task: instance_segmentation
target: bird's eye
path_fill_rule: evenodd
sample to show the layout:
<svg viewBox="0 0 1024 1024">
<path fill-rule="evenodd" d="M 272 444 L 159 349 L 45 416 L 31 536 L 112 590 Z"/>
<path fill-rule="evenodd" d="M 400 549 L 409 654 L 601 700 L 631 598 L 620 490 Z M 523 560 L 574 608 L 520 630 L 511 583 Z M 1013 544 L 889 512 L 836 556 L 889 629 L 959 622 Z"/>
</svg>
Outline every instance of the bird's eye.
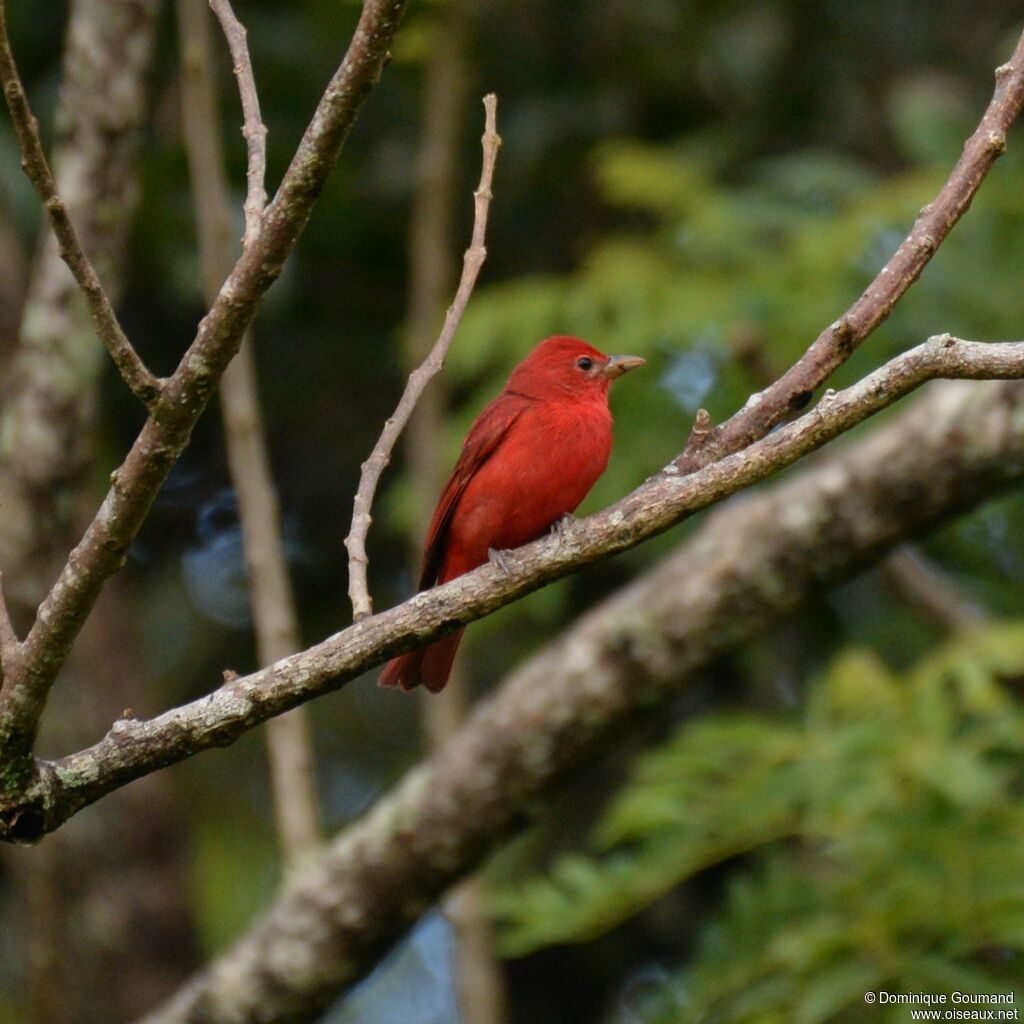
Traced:
<svg viewBox="0 0 1024 1024">
<path fill-rule="evenodd" d="M 581 357 L 577 360 L 576 364 L 581 370 L 588 371 L 593 367 L 593 360 L 589 357 Z"/>
</svg>

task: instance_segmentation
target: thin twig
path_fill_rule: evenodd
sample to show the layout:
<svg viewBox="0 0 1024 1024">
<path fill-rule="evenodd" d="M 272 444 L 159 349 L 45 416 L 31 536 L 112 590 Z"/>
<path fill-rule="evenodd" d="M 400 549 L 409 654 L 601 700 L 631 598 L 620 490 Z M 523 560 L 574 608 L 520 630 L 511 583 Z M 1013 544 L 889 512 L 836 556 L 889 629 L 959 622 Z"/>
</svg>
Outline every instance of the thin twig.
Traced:
<svg viewBox="0 0 1024 1024">
<path fill-rule="evenodd" d="M 883 563 L 881 567 L 886 577 L 910 603 L 944 632 L 954 634 L 964 629 L 991 620 L 991 616 L 965 593 L 950 576 L 912 545 L 906 544 L 894 550 Z"/>
<path fill-rule="evenodd" d="M 222 377 L 220 393 L 229 466 L 237 497 L 250 583 L 253 615 L 260 665 L 267 665 L 299 650 L 301 639 L 296 606 L 281 538 L 279 505 L 267 454 L 251 339 L 247 334 L 237 356 Z M 178 0 L 183 69 L 183 119 L 195 201 L 204 295 L 211 304 L 231 267 L 236 244 L 232 237 L 230 198 L 225 177 L 212 64 L 208 13 L 203 0 Z M 267 723 L 266 737 L 278 835 L 285 860 L 292 863 L 321 838 L 307 709 L 301 707 Z M 257 230 L 262 207 L 254 208 L 253 230 Z M 244 29 L 234 20 L 240 35 L 244 47 Z"/>
<path fill-rule="evenodd" d="M 352 603 L 354 620 L 358 622 L 372 614 L 372 600 L 368 592 L 365 540 L 372 520 L 371 511 L 377 485 L 397 441 L 427 384 L 442 368 L 445 357 L 460 324 L 486 255 L 485 234 L 492 193 L 491 188 L 498 149 L 502 141 L 496 130 L 496 95 L 488 94 L 483 100 L 485 108 L 485 129 L 482 137 L 483 163 L 479 186 L 474 194 L 475 213 L 471 244 L 464 254 L 464 268 L 455 297 L 447 312 L 441 332 L 426 359 L 410 376 L 395 413 L 387 421 L 379 439 L 368 459 L 362 465 L 349 534 L 345 542 L 349 555 L 349 596 Z"/>
<path fill-rule="evenodd" d="M 3 576 L 0 572 L 0 682 L 2 682 L 8 666 L 12 664 L 12 660 L 18 655 L 20 643 L 12 622 L 3 587 Z"/>
<path fill-rule="evenodd" d="M 8 36 L 4 3 L 0 0 L 0 80 L 22 152 L 22 167 L 43 203 L 57 239 L 60 253 L 82 291 L 97 332 L 128 387 L 151 410 L 160 396 L 161 384 L 146 367 L 122 329 L 92 263 L 84 251 L 57 187 L 42 146 L 37 121 L 32 113 L 16 67 Z"/>
<path fill-rule="evenodd" d="M 459 197 L 458 155 L 469 95 L 467 53 L 469 9 L 465 0 L 450 0 L 439 14 L 434 45 L 425 71 L 416 181 L 409 223 L 409 308 L 402 363 L 408 373 L 420 364 L 432 348 L 454 278 L 453 230 Z M 502 965 L 496 953 L 483 878 L 468 878 L 445 899 L 444 911 L 455 932 L 452 953 L 460 1020 L 465 1024 L 506 1024 L 508 1016 Z M 441 374 L 421 396 L 402 438 L 417 509 L 416 521 L 425 529 L 444 476 L 441 440 L 446 382 Z M 424 694 L 420 702 L 423 729 L 432 750 L 442 750 L 463 724 L 470 702 L 467 679 L 456 664 L 443 695 Z M 418 574 L 423 532 L 415 529 L 409 546 L 414 573 Z"/>
<path fill-rule="evenodd" d="M 4 803 L 0 794 L 0 839 L 21 819 L 27 802 L 42 833 L 53 829 L 85 805 L 129 781 L 214 746 L 228 744 L 263 721 L 316 696 L 330 692 L 397 653 L 429 642 L 459 624 L 476 620 L 555 579 L 637 545 L 697 512 L 783 469 L 887 407 L 931 379 L 1024 379 L 1024 343 L 976 343 L 941 335 L 912 348 L 842 392 L 827 392 L 817 407 L 744 450 L 689 474 L 660 473 L 611 507 L 506 555 L 506 569 L 487 565 L 354 625 L 306 650 L 249 675 L 230 680 L 210 694 L 147 721 L 120 721 L 99 744 L 61 760 L 39 779 L 40 791 Z"/>
<path fill-rule="evenodd" d="M 258 234 L 260 220 L 266 203 L 265 181 L 266 161 L 266 128 L 262 120 L 252 64 L 247 43 L 247 31 L 235 15 L 229 0 L 209 0 L 210 5 L 220 23 L 231 53 L 242 105 L 244 122 L 242 132 L 247 144 L 247 194 L 244 206 L 245 224 L 243 246 L 248 247 Z"/>
<path fill-rule="evenodd" d="M 699 446 L 688 446 L 674 464 L 678 472 L 690 472 L 712 460 L 739 450 L 767 434 L 775 425 L 804 408 L 818 388 L 890 314 L 899 300 L 918 277 L 967 208 L 994 162 L 1006 149 L 1008 131 L 1024 104 L 1024 37 L 1023 33 L 1009 62 L 996 69 L 996 85 L 993 98 L 950 175 L 933 202 L 923 208 L 905 240 L 860 297 L 841 318 L 824 330 L 800 359 L 772 384 L 754 396 L 737 413 L 714 429 Z"/>
</svg>

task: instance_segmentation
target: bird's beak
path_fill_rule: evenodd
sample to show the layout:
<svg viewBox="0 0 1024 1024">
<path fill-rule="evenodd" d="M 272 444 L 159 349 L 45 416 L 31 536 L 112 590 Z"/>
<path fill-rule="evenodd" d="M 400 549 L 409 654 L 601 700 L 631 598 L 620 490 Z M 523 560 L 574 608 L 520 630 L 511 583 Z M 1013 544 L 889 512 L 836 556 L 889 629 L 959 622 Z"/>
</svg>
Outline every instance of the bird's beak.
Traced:
<svg viewBox="0 0 1024 1024">
<path fill-rule="evenodd" d="M 633 369 L 643 365 L 647 361 L 641 357 L 626 355 L 615 355 L 610 357 L 604 369 L 603 374 L 608 380 L 613 380 Z"/>
</svg>

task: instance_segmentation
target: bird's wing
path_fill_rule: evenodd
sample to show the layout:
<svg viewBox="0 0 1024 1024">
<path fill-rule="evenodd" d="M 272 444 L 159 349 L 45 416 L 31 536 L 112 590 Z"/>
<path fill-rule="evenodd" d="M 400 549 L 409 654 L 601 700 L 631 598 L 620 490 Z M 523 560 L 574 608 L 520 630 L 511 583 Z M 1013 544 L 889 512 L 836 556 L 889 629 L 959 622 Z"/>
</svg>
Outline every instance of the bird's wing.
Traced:
<svg viewBox="0 0 1024 1024">
<path fill-rule="evenodd" d="M 433 586 L 439 577 L 447 546 L 449 528 L 460 498 L 476 472 L 495 452 L 513 424 L 532 400 L 516 393 L 504 392 L 491 402 L 478 417 L 465 440 L 461 453 L 436 507 L 429 528 L 425 546 L 422 575 L 419 586 L 421 591 Z"/>
</svg>

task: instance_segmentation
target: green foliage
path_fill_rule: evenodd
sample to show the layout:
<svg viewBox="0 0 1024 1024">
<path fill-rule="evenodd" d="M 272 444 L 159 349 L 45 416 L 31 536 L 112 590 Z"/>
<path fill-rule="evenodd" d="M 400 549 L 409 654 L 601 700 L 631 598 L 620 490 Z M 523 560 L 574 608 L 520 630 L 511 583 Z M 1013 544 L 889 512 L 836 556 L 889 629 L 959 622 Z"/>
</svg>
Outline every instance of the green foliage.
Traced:
<svg viewBox="0 0 1024 1024">
<path fill-rule="evenodd" d="M 1024 981 L 1024 799 L 1024 711 L 1018 690 L 1024 674 L 1024 622 L 1008 622 L 967 634 L 900 676 L 866 652 L 846 652 L 813 688 L 801 721 L 725 714 L 684 726 L 658 750 L 642 758 L 596 832 L 593 853 L 559 859 L 549 877 L 527 880 L 496 899 L 505 950 L 513 954 L 595 936 L 634 914 L 704 868 L 750 854 L 731 866 L 727 894 L 678 985 L 665 988 L 659 1023 L 777 1021 L 812 1024 L 863 1011 L 864 991 L 1005 992 Z M 872 1020 L 889 1019 L 878 1007 Z"/>
<path fill-rule="evenodd" d="M 578 940 L 602 934 L 703 868 L 792 833 L 796 826 L 800 788 L 797 776 L 802 745 L 801 731 L 787 726 L 768 734 L 758 719 L 739 718 L 710 721 L 689 733 L 684 749 L 675 744 L 646 759 L 638 769 L 631 786 L 619 796 L 598 832 L 597 843 L 608 855 L 603 859 L 571 854 L 558 859 L 549 877 L 535 879 L 496 899 L 496 910 L 504 921 L 503 948 L 514 956 L 553 942 Z"/>
</svg>

